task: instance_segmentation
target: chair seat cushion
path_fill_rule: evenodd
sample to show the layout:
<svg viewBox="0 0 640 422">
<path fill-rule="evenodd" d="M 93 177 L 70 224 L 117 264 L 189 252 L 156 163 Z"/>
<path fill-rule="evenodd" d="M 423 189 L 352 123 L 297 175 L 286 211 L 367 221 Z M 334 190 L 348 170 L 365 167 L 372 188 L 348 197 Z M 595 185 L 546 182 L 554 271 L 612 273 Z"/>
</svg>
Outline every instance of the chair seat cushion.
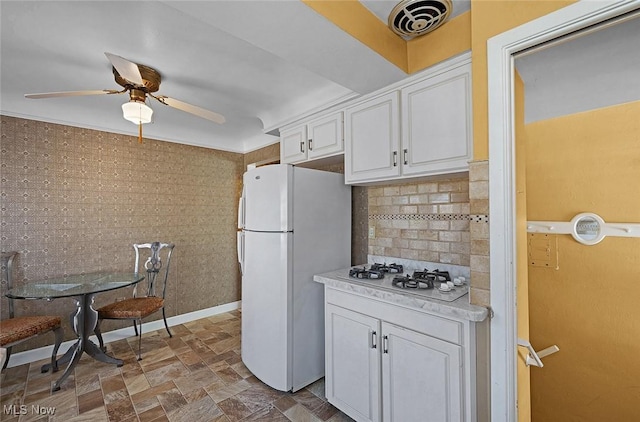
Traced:
<svg viewBox="0 0 640 422">
<path fill-rule="evenodd" d="M 130 298 L 120 301 L 114 302 L 98 309 L 98 319 L 141 319 L 162 308 L 164 304 L 163 298 L 150 296 L 152 297 L 146 297 Z"/>
<path fill-rule="evenodd" d="M 61 318 L 56 316 L 23 316 L 0 321 L 0 346 L 5 346 L 31 337 L 41 333 L 47 332 L 61 325 Z"/>
</svg>

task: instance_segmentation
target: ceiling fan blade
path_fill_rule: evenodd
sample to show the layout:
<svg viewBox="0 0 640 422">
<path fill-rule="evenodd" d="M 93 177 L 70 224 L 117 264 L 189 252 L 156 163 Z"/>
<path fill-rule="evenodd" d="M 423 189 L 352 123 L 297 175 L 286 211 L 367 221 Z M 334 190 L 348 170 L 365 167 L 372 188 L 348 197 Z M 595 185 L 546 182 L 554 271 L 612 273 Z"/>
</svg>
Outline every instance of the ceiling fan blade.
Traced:
<svg viewBox="0 0 640 422">
<path fill-rule="evenodd" d="M 225 123 L 226 120 L 224 116 L 209 110 L 204 109 L 178 100 L 164 96 L 153 97 L 169 106 L 200 117 L 221 124 Z"/>
<path fill-rule="evenodd" d="M 73 91 L 57 92 L 41 93 L 25 94 L 25 98 L 32 99 L 38 99 L 60 97 L 85 96 L 91 95 L 112 94 L 124 92 L 125 91 L 109 90 L 87 90 L 85 91 Z"/>
<path fill-rule="evenodd" d="M 121 77 L 134 84 L 138 86 L 143 86 L 144 84 L 140 71 L 137 64 L 130 61 L 119 56 L 106 52 L 104 53 L 111 63 L 113 67 L 117 70 Z"/>
</svg>

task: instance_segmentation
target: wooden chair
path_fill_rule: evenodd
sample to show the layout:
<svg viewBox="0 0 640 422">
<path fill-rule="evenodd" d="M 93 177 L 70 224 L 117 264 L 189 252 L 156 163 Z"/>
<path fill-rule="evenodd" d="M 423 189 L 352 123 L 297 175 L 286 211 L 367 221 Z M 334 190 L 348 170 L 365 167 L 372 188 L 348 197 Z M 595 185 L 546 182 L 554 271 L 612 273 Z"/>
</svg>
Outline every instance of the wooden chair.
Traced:
<svg viewBox="0 0 640 422">
<path fill-rule="evenodd" d="M 154 242 L 143 244 L 134 244 L 135 256 L 134 272 L 146 272 L 147 292 L 142 296 L 137 295 L 138 286 L 134 286 L 133 297 L 111 303 L 98 309 L 98 322 L 95 329 L 95 333 L 99 341 L 100 346 L 104 351 L 104 344 L 100 327 L 102 320 L 108 319 L 123 320 L 132 320 L 135 333 L 138 338 L 138 360 L 142 360 L 141 353 L 142 319 L 161 309 L 165 326 L 170 338 L 172 336 L 167 323 L 164 305 L 171 257 L 175 244 Z M 141 256 L 141 251 L 148 252 L 147 258 L 143 265 L 144 269 L 140 268 Z M 161 283 L 161 293 L 157 295 L 156 291 L 157 283 Z M 138 333 L 137 325 L 140 325 L 140 332 Z"/>
<path fill-rule="evenodd" d="M 58 350 L 64 338 L 64 332 L 61 326 L 61 318 L 57 316 L 25 316 L 15 317 L 13 299 L 8 298 L 9 319 L 0 321 L 0 363 L 4 370 L 8 364 L 12 347 L 36 336 L 53 331 L 55 338 L 55 342 L 51 358 L 51 367 L 55 373 L 58 369 L 56 358 Z M 7 290 L 13 288 L 13 261 L 18 252 L 2 252 L 2 261 L 6 260 L 7 278 Z M 46 368 L 41 372 L 47 372 Z"/>
</svg>

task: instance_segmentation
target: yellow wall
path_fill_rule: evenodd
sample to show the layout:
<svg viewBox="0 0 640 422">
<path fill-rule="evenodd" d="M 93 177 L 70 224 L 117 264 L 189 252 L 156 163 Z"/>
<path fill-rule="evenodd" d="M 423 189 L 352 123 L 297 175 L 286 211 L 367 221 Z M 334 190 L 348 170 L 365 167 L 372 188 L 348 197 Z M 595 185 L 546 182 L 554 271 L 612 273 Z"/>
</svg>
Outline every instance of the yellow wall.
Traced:
<svg viewBox="0 0 640 422">
<path fill-rule="evenodd" d="M 409 73 L 413 73 L 426 68 L 471 49 L 471 13 L 467 12 L 450 20 L 432 32 L 408 41 L 407 46 Z"/>
<path fill-rule="evenodd" d="M 532 420 L 547 422 L 577 420 L 589 422 L 638 420 L 640 413 L 640 301 L 640 238 L 607 237 L 596 246 L 583 246 L 567 235 L 558 235 L 559 270 L 529 267 L 530 330 L 532 343 L 541 348 L 557 343 L 561 352 L 547 358 L 543 369 L 532 368 Z M 568 221 L 579 212 L 595 212 L 608 222 L 640 222 L 640 120 L 640 101 L 530 124 L 525 127 L 526 144 L 527 214 L 529 220 Z"/>
<path fill-rule="evenodd" d="M 550 13 L 575 2 L 575 0 L 557 1 L 540 0 L 518 1 L 472 0 L 471 9 L 472 59 L 473 109 L 474 158 L 478 160 L 488 159 L 488 121 L 487 54 L 486 41 L 494 36 Z"/>
</svg>

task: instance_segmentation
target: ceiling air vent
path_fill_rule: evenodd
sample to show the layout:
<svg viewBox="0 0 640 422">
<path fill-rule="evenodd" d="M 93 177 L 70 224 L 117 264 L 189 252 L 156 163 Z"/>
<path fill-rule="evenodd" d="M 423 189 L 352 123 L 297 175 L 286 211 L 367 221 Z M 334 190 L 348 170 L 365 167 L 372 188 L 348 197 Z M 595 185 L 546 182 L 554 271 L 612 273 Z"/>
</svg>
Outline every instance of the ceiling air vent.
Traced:
<svg viewBox="0 0 640 422">
<path fill-rule="evenodd" d="M 396 5 L 391 12 L 388 19 L 388 25 L 394 32 L 401 36 L 410 38 L 422 35 L 434 30 L 446 21 L 452 9 L 452 4 L 451 0 L 403 0 Z"/>
</svg>

